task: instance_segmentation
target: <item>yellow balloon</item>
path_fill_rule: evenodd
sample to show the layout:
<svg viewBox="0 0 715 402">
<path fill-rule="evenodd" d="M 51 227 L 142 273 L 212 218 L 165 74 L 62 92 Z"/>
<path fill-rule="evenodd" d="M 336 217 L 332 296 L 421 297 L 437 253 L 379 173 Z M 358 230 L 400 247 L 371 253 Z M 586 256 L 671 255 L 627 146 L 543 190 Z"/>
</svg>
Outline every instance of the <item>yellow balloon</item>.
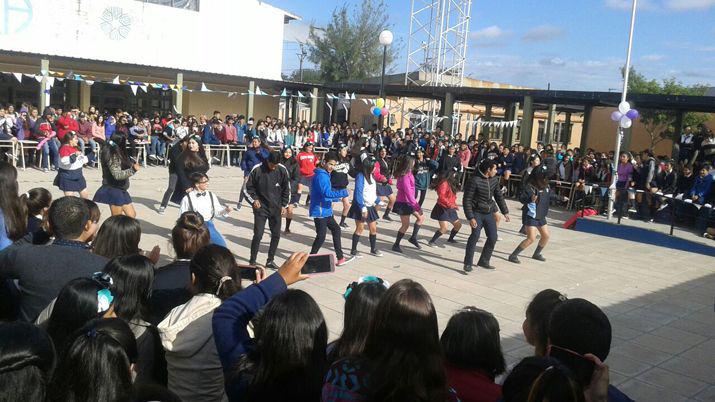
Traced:
<svg viewBox="0 0 715 402">
<path fill-rule="evenodd" d="M 376 101 L 376 106 L 380 108 L 384 107 L 385 103 L 384 99 L 382 98 L 378 98 Z"/>
</svg>

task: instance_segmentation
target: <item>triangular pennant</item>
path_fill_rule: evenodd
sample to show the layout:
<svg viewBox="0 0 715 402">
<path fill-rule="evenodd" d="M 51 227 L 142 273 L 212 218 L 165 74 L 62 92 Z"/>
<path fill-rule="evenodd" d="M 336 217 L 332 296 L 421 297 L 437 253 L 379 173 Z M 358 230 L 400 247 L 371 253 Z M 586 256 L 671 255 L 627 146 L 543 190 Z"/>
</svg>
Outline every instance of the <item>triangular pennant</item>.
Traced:
<svg viewBox="0 0 715 402">
<path fill-rule="evenodd" d="M 284 88 L 281 93 L 280 95 L 281 97 L 285 97 L 289 96 L 287 94 L 287 90 L 288 89 Z"/>
<path fill-rule="evenodd" d="M 84 82 L 88 85 L 90 86 L 94 84 L 95 81 L 91 80 L 85 80 Z"/>
<path fill-rule="evenodd" d="M 139 87 L 146 93 L 148 92 L 148 86 L 146 85 L 140 85 Z"/>
<path fill-rule="evenodd" d="M 42 69 L 41 70 L 41 75 L 46 76 L 44 75 L 48 75 L 48 70 Z"/>
<path fill-rule="evenodd" d="M 55 77 L 49 77 L 48 75 L 47 80 L 47 82 L 50 88 L 51 87 L 54 85 L 55 81 Z"/>
<path fill-rule="evenodd" d="M 65 78 L 57 77 L 56 79 L 61 82 L 65 80 Z"/>
<path fill-rule="evenodd" d="M 135 96 L 137 95 L 137 91 L 138 87 L 137 85 L 130 85 L 130 87 L 132 91 Z"/>
<path fill-rule="evenodd" d="M 333 99 L 334 97 L 334 95 L 332 94 L 326 94 L 326 98 L 329 99 Z"/>
<path fill-rule="evenodd" d="M 376 105 L 376 100 L 372 99 L 369 100 L 372 105 Z"/>
<path fill-rule="evenodd" d="M 236 96 L 237 93 L 235 92 L 229 92 L 228 95 L 229 98 L 233 98 L 232 97 Z"/>
<path fill-rule="evenodd" d="M 18 82 L 22 83 L 22 73 L 13 73 L 13 74 L 18 81 Z"/>
<path fill-rule="evenodd" d="M 120 83 L 119 76 L 117 76 L 112 80 L 112 84 L 117 85 L 121 84 Z"/>
<path fill-rule="evenodd" d="M 201 83 L 201 87 L 200 91 L 203 92 L 210 92 L 210 91 L 206 86 L 204 82 Z"/>
<path fill-rule="evenodd" d="M 316 98 L 316 94 L 315 96 L 313 92 L 310 92 L 309 95 L 310 98 Z"/>
<path fill-rule="evenodd" d="M 259 86 L 256 86 L 255 95 L 259 96 L 264 95 L 261 90 Z"/>
<path fill-rule="evenodd" d="M 364 98 L 359 99 L 366 105 L 368 105 L 368 100 Z"/>
<path fill-rule="evenodd" d="M 350 99 L 350 96 L 346 90 L 345 95 L 345 99 Z"/>
<path fill-rule="evenodd" d="M 351 94 L 351 95 L 350 99 L 352 100 L 356 100 L 356 96 L 354 92 Z"/>
<path fill-rule="evenodd" d="M 304 96 L 299 90 L 298 93 L 298 98 L 303 98 Z"/>
</svg>

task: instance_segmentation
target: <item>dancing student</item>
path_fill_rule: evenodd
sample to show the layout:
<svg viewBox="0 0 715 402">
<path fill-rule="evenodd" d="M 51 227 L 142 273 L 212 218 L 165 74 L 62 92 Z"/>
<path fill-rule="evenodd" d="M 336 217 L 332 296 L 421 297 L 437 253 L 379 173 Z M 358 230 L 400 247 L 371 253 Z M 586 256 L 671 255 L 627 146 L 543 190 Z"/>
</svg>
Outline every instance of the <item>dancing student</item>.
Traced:
<svg viewBox="0 0 715 402">
<path fill-rule="evenodd" d="M 418 200 L 419 205 L 422 206 L 426 195 L 427 190 L 430 186 L 431 179 L 434 173 L 438 168 L 438 163 L 435 161 L 425 159 L 425 151 L 420 147 L 416 147 L 416 159 L 413 172 L 415 179 L 415 185 L 416 191 L 415 196 Z"/>
<path fill-rule="evenodd" d="M 523 204 L 522 211 L 522 222 L 527 236 L 509 256 L 509 261 L 518 264 L 520 263 L 519 254 L 536 240 L 537 232 L 540 236 L 538 245 L 532 257 L 533 259 L 541 261 L 546 261 L 541 253 L 548 242 L 550 236 L 546 220 L 549 209 L 549 198 L 550 194 L 549 183 L 545 165 L 533 171 L 524 185 L 520 196 L 520 200 Z"/>
<path fill-rule="evenodd" d="M 309 141 L 304 143 L 302 152 L 299 152 L 296 157 L 299 166 L 300 178 L 297 190 L 298 194 L 298 199 L 296 202 L 297 205 L 302 194 L 303 187 L 308 187 L 309 191 L 308 197 L 306 201 L 306 206 L 310 204 L 311 194 L 311 187 L 315 169 L 319 165 L 319 160 L 313 152 L 314 147 L 312 142 Z"/>
<path fill-rule="evenodd" d="M 59 151 L 60 155 L 60 159 L 58 172 L 53 184 L 63 191 L 65 196 L 74 196 L 78 194 L 86 200 L 89 196 L 86 187 L 86 181 L 83 175 L 82 168 L 89 160 L 78 147 L 78 137 L 76 131 L 67 131 L 62 139 L 62 145 Z"/>
<path fill-rule="evenodd" d="M 281 215 L 286 211 L 290 201 L 291 192 L 289 172 L 280 163 L 282 155 L 277 151 L 273 151 L 263 163 L 254 167 L 248 177 L 244 196 L 253 207 L 254 219 L 254 229 L 251 247 L 249 265 L 255 265 L 260 243 L 264 233 L 266 221 L 268 221 L 271 234 L 267 260 L 265 267 L 273 269 L 277 269 L 274 259 L 280 238 Z"/>
<path fill-rule="evenodd" d="M 169 174 L 169 184 L 163 195 L 161 204 L 158 211 L 159 214 L 163 215 L 171 197 L 175 190 L 178 180 L 178 176 L 176 172 L 176 164 L 179 157 L 185 150 L 188 142 L 185 136 L 182 140 L 177 142 L 169 148 L 168 158 L 169 162 L 168 166 Z"/>
<path fill-rule="evenodd" d="M 465 189 L 463 199 L 463 208 L 465 215 L 471 226 L 471 233 L 467 243 L 463 269 L 467 273 L 471 272 L 476 244 L 483 228 L 488 236 L 477 265 L 485 269 L 496 269 L 490 263 L 491 254 L 498 239 L 498 234 L 492 207 L 496 204 L 507 222 L 510 222 L 509 212 L 503 194 L 499 188 L 499 179 L 496 175 L 497 171 L 497 163 L 491 159 L 484 159 L 479 165 L 476 174 L 469 181 Z"/>
<path fill-rule="evenodd" d="M 352 237 L 351 255 L 355 256 L 358 255 L 357 248 L 359 241 L 366 223 L 369 231 L 370 253 L 375 256 L 379 257 L 383 255 L 377 248 L 376 242 L 377 236 L 377 220 L 380 219 L 375 206 L 379 201 L 376 190 L 376 183 L 372 175 L 375 165 L 375 158 L 366 154 L 362 164 L 362 171 L 358 172 L 355 179 L 355 189 L 352 204 L 348 213 L 349 217 L 355 220 L 356 227 Z"/>
<path fill-rule="evenodd" d="M 332 204 L 349 195 L 347 190 L 332 190 L 330 180 L 330 174 L 337 163 L 338 155 L 333 152 L 329 152 L 322 161 L 321 166 L 315 169 L 312 181 L 310 195 L 311 195 L 309 212 L 309 216 L 314 219 L 316 230 L 316 237 L 312 245 L 311 254 L 316 254 L 323 244 L 328 230 L 331 231 L 338 266 L 344 265 L 352 261 L 355 257 L 351 255 L 346 258 L 343 253 L 341 243 L 341 228 L 335 220 L 333 214 Z"/>
<path fill-rule="evenodd" d="M 300 173 L 298 164 L 295 157 L 293 155 L 293 149 L 288 145 L 284 145 L 281 164 L 285 167 L 288 172 L 291 192 L 291 198 L 285 212 L 286 224 L 284 234 L 291 234 L 290 227 L 293 217 L 293 210 L 297 205 L 299 198 L 299 194 L 297 189 L 300 178 Z"/>
<path fill-rule="evenodd" d="M 390 177 L 390 172 L 388 163 L 386 159 L 387 157 L 387 150 L 381 145 L 377 145 L 376 150 L 377 156 L 374 170 L 373 171 L 373 176 L 377 183 L 377 194 L 380 198 L 387 197 L 388 203 L 383 215 L 383 220 L 392 221 L 390 214 L 394 207 L 396 199 L 391 187 L 392 183 L 392 179 Z"/>
<path fill-rule="evenodd" d="M 176 160 L 175 169 L 177 177 L 177 182 L 176 187 L 172 195 L 170 200 L 176 204 L 180 204 L 187 192 L 194 188 L 194 184 L 190 178 L 193 173 L 199 173 L 206 174 L 210 168 L 201 138 L 196 135 L 188 137 L 186 148 L 181 152 Z"/>
<path fill-rule="evenodd" d="M 439 224 L 439 228 L 428 243 L 429 246 L 435 246 L 438 239 L 447 232 L 447 225 L 452 223 L 452 229 L 449 237 L 447 241 L 450 243 L 456 243 L 455 237 L 462 226 L 457 214 L 458 208 L 456 201 L 456 194 L 459 190 L 459 173 L 455 168 L 450 172 L 441 172 L 433 184 L 431 188 L 437 191 L 438 199 L 431 213 L 431 218 L 437 220 Z"/>
<path fill-rule="evenodd" d="M 221 234 L 217 230 L 213 221 L 214 217 L 225 217 L 231 212 L 231 208 L 227 206 L 224 207 L 216 195 L 208 190 L 209 184 L 209 177 L 204 173 L 196 172 L 191 174 L 190 179 L 193 183 L 193 187 L 183 198 L 180 205 L 180 215 L 188 211 L 197 212 L 203 217 L 205 225 L 209 231 L 210 237 L 212 243 L 223 247 L 227 247 L 225 240 Z"/>
<path fill-rule="evenodd" d="M 259 135 L 256 134 L 249 137 L 250 139 L 250 146 L 243 155 L 241 162 L 241 167 L 243 171 L 244 177 L 237 205 L 237 209 L 241 209 L 245 194 L 245 189 L 248 177 L 254 166 L 260 165 L 260 164 L 269 157 L 270 148 L 263 144 Z"/>
<path fill-rule="evenodd" d="M 403 253 L 400 244 L 410 225 L 410 216 L 414 215 L 416 219 L 411 237 L 407 240 L 418 249 L 422 249 L 416 237 L 424 220 L 424 215 L 419 204 L 415 198 L 415 180 L 412 172 L 415 161 L 413 155 L 403 155 L 398 158 L 394 173 L 397 178 L 397 194 L 396 201 L 394 205 L 394 212 L 400 216 L 401 226 L 398 230 L 396 240 L 392 247 L 394 252 Z"/>
<path fill-rule="evenodd" d="M 454 142 L 449 142 L 446 147 L 446 150 L 444 151 L 439 159 L 439 165 L 438 172 L 448 172 L 452 171 L 455 167 L 461 171 L 461 161 L 460 157 L 457 153 L 457 146 Z"/>
<path fill-rule="evenodd" d="M 103 180 L 102 185 L 95 194 L 93 200 L 98 203 L 108 204 L 110 207 L 111 215 L 125 215 L 134 218 L 136 214 L 131 198 L 128 192 L 129 184 L 129 178 L 139 171 L 141 167 L 136 163 L 132 164 L 127 156 L 126 149 L 126 137 L 119 134 L 113 134 L 107 142 L 108 146 L 102 147 L 100 159 L 102 168 L 102 174 Z"/>
<path fill-rule="evenodd" d="M 350 158 L 348 155 L 348 149 L 347 144 L 342 144 L 339 149 L 338 154 L 338 162 L 331 174 L 331 185 L 333 189 L 341 190 L 342 189 L 347 189 L 349 182 L 348 173 L 350 169 Z M 348 216 L 349 210 L 351 206 L 348 197 L 343 197 L 341 201 L 343 207 L 341 215 L 340 224 L 341 228 L 349 228 L 345 221 Z"/>
</svg>

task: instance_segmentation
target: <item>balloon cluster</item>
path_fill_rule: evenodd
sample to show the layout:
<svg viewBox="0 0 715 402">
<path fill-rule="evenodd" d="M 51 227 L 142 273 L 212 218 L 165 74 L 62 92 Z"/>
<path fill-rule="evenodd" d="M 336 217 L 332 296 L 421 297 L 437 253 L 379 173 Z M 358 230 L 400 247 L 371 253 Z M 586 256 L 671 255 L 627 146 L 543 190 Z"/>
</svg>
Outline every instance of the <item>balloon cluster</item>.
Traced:
<svg viewBox="0 0 715 402">
<path fill-rule="evenodd" d="M 375 103 L 375 104 L 376 105 L 371 107 L 370 111 L 373 115 L 377 117 L 382 116 L 387 116 L 389 113 L 389 108 L 385 106 L 385 100 L 381 98 L 378 98 Z"/>
<path fill-rule="evenodd" d="M 611 120 L 619 122 L 620 127 L 626 129 L 632 127 L 632 120 L 638 119 L 639 113 L 636 109 L 631 109 L 629 102 L 623 101 L 618 106 L 618 110 L 613 112 L 611 115 Z"/>
</svg>

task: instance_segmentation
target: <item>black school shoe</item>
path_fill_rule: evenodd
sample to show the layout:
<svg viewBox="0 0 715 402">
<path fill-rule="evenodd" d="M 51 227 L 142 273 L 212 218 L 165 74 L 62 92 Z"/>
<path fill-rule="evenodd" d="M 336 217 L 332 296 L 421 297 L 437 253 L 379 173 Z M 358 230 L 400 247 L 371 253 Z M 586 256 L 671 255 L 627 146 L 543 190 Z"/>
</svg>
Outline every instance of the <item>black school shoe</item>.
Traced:
<svg viewBox="0 0 715 402">
<path fill-rule="evenodd" d="M 492 270 L 496 269 L 496 267 L 492 265 L 480 262 L 480 263 L 476 264 L 480 267 L 484 269 Z"/>
<path fill-rule="evenodd" d="M 266 261 L 265 267 L 274 270 L 278 270 L 279 268 L 275 263 L 274 261 L 268 261 L 267 263 Z"/>
<path fill-rule="evenodd" d="M 410 239 L 409 237 L 408 242 L 414 245 L 417 249 L 421 250 L 422 248 L 417 239 L 411 238 Z"/>
<path fill-rule="evenodd" d="M 546 261 L 545 257 L 544 257 L 540 254 L 536 254 L 532 256 L 532 258 L 539 261 L 544 262 Z"/>
<path fill-rule="evenodd" d="M 472 265 L 464 265 L 463 269 L 465 272 L 466 273 L 472 272 L 473 270 L 473 269 Z"/>
</svg>

